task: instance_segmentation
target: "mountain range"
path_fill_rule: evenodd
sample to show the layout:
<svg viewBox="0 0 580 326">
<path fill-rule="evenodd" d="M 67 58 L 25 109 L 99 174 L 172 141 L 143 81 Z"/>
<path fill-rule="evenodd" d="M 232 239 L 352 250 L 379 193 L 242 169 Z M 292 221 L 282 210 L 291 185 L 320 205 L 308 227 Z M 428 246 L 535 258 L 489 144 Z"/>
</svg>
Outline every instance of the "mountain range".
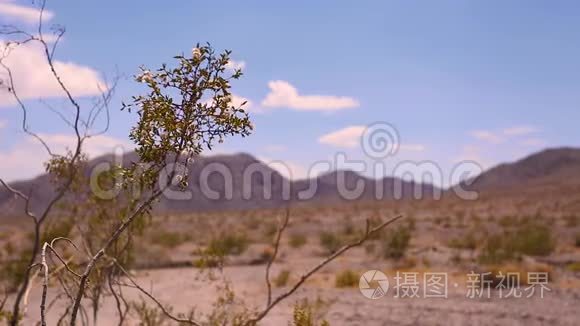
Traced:
<svg viewBox="0 0 580 326">
<path fill-rule="evenodd" d="M 422 194 L 423 198 L 433 198 L 434 194 L 451 192 L 427 183 L 418 184 L 393 177 L 387 177 L 375 180 L 347 170 L 334 171 L 309 180 L 289 180 L 266 164 L 247 154 L 205 156 L 199 157 L 189 167 L 188 189 L 185 193 L 176 191 L 166 193 L 155 208 L 162 212 L 185 212 L 271 208 L 300 203 L 330 204 L 352 200 L 374 200 L 391 201 L 395 199 L 412 199 L 417 194 Z M 545 187 L 558 187 L 566 185 L 580 186 L 580 148 L 553 148 L 536 153 L 515 162 L 501 164 L 488 170 L 461 186 L 484 193 L 520 194 L 530 190 L 541 191 Z M 44 174 L 33 179 L 11 183 L 12 187 L 32 196 L 31 210 L 39 211 L 48 204 L 55 192 L 48 175 Z M 0 215 L 17 215 L 22 212 L 23 202 L 5 189 L 0 189 Z M 114 160 L 111 154 L 91 160 L 85 173 L 89 174 L 96 166 Z M 128 153 L 121 159 L 124 165 L 138 161 L 138 156 L 134 153 Z"/>
</svg>

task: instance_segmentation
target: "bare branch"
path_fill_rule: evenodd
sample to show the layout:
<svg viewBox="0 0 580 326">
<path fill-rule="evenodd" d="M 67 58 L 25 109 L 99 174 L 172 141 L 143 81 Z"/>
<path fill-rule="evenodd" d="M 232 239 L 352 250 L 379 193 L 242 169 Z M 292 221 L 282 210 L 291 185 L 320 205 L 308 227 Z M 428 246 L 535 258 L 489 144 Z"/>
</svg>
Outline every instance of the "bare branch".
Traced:
<svg viewBox="0 0 580 326">
<path fill-rule="evenodd" d="M 75 100 L 66 86 L 62 81 L 54 66 L 53 57 L 58 42 L 56 42 L 51 49 L 43 38 L 43 17 L 46 1 L 41 0 L 39 15 L 38 32 L 38 37 L 11 27 L 4 27 L 0 32 L 6 35 L 25 36 L 24 40 L 10 43 L 5 47 L 0 60 L 0 67 L 4 69 L 8 77 L 8 90 L 16 101 L 22 112 L 22 131 L 36 139 L 45 149 L 51 157 L 56 157 L 46 142 L 38 135 L 30 130 L 28 126 L 28 109 L 23 102 L 19 95 L 15 85 L 14 77 L 12 71 L 5 62 L 5 60 L 15 46 L 19 46 L 33 41 L 38 42 L 43 46 L 45 57 L 49 66 L 52 75 L 66 95 L 67 99 L 75 108 L 75 115 L 72 124 L 76 137 L 75 149 L 70 160 L 68 169 L 71 172 L 59 190 L 45 208 L 38 218 L 28 210 L 30 197 L 14 193 L 26 201 L 26 213 L 30 216 L 34 216 L 34 239 L 30 258 L 29 267 L 25 272 L 21 286 L 16 295 L 13 305 L 13 309 L 9 325 L 16 326 L 20 317 L 20 305 L 23 298 L 27 297 L 30 287 L 30 271 L 41 249 L 40 237 L 41 227 L 44 221 L 49 215 L 53 208 L 64 196 L 69 189 L 76 175 L 75 166 L 81 155 L 81 148 L 84 138 L 81 134 L 79 127 L 79 122 L 81 119 L 81 112 L 79 104 Z M 64 33 L 64 29 L 60 29 L 57 39 L 60 39 Z M 6 183 L 2 182 L 5 187 Z"/>
<path fill-rule="evenodd" d="M 108 286 L 110 291 L 114 298 L 116 305 L 117 312 L 119 316 L 119 321 L 118 326 L 122 326 L 126 317 L 126 316 L 129 311 L 129 306 L 123 295 L 121 287 L 119 285 L 119 295 L 115 290 L 113 284 L 113 274 L 115 269 L 111 268 L 108 275 L 107 280 Z M 124 309 L 121 306 L 121 300 L 126 308 Z"/>
<path fill-rule="evenodd" d="M 166 316 L 176 322 L 181 323 L 185 323 L 191 325 L 201 326 L 202 325 L 192 320 L 188 319 L 179 318 L 174 316 L 149 292 L 143 288 L 137 283 L 136 283 L 128 272 L 119 264 L 115 261 L 116 265 L 119 269 L 132 284 L 136 288 L 144 294 L 156 304 Z"/>
<path fill-rule="evenodd" d="M 271 305 L 272 297 L 272 289 L 270 279 L 270 271 L 271 267 L 277 256 L 279 250 L 281 238 L 283 233 L 287 227 L 289 222 L 290 216 L 290 210 L 287 206 L 285 216 L 281 223 L 277 233 L 276 239 L 274 245 L 274 251 L 267 265 L 266 270 L 266 274 L 265 279 L 266 277 L 267 291 L 268 291 L 267 296 L 267 306 Z"/>
<path fill-rule="evenodd" d="M 289 290 L 280 295 L 273 301 L 260 313 L 253 319 L 247 322 L 246 325 L 254 325 L 265 317 L 270 311 L 273 308 L 282 301 L 293 294 L 297 290 L 314 274 L 329 263 L 349 250 L 362 244 L 375 234 L 379 232 L 389 225 L 402 218 L 401 214 L 371 229 L 369 221 L 367 219 L 367 225 L 365 233 L 359 240 L 346 245 L 325 259 L 317 265 L 301 276 L 300 280 L 293 285 Z"/>
<path fill-rule="evenodd" d="M 49 277 L 49 272 L 48 265 L 46 261 L 46 251 L 49 244 L 45 242 L 42 249 L 41 254 L 41 262 L 43 273 L 43 286 L 41 302 L 40 306 L 41 322 L 41 326 L 46 326 L 46 303 L 48 287 Z"/>
<path fill-rule="evenodd" d="M 36 215 L 29 210 L 30 197 L 19 191 L 7 184 L 4 180 L 0 178 L 0 183 L 3 186 L 10 192 L 16 196 L 24 200 L 25 202 L 25 211 L 26 215 L 30 217 L 35 221 L 37 220 L 37 219 Z"/>
</svg>

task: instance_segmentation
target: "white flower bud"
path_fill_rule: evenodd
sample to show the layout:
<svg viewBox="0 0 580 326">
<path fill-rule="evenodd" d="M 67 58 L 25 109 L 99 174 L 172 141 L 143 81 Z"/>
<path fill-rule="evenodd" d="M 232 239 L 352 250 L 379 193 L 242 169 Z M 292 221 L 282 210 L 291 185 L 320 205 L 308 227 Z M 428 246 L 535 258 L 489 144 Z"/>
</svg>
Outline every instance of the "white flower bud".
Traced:
<svg viewBox="0 0 580 326">
<path fill-rule="evenodd" d="M 192 50 L 192 54 L 193 58 L 198 59 L 201 55 L 201 50 L 199 48 L 195 47 Z"/>
<path fill-rule="evenodd" d="M 137 77 L 137 81 L 145 83 L 153 82 L 153 77 L 152 73 L 148 70 L 144 70 L 142 74 Z"/>
</svg>

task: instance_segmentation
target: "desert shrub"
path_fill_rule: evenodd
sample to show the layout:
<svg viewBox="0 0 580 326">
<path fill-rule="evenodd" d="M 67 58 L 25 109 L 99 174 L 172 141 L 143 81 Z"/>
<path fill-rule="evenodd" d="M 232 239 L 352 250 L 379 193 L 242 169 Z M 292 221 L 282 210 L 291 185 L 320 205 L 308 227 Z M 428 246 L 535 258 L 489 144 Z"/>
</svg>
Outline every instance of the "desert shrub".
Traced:
<svg viewBox="0 0 580 326">
<path fill-rule="evenodd" d="M 389 232 L 383 243 L 383 258 L 397 259 L 397 260 L 403 257 L 405 253 L 408 248 L 411 237 L 411 234 L 409 229 L 405 227 L 400 227 L 395 230 L 390 232 Z"/>
<path fill-rule="evenodd" d="M 374 215 L 369 218 L 369 226 L 372 228 L 379 226 L 383 221 L 382 220 L 378 215 Z M 374 234 L 373 236 L 369 237 L 369 240 L 377 240 L 381 239 L 384 235 L 383 231 L 382 231 Z"/>
<path fill-rule="evenodd" d="M 350 270 L 344 270 L 336 275 L 335 284 L 336 287 L 339 288 L 353 287 L 358 286 L 359 282 L 359 275 L 356 273 Z"/>
<path fill-rule="evenodd" d="M 319 318 L 316 317 L 316 313 L 317 307 L 311 304 L 306 299 L 295 304 L 293 312 L 293 319 L 292 326 L 318 326 L 316 325 L 324 326 L 331 326 L 326 320 L 318 321 Z"/>
<path fill-rule="evenodd" d="M 574 227 L 578 226 L 579 222 L 579 220 L 578 216 L 574 215 L 566 215 L 568 216 L 564 216 L 564 219 L 567 227 Z"/>
<path fill-rule="evenodd" d="M 455 265 L 458 265 L 462 263 L 462 259 L 460 254 L 457 252 L 455 252 L 450 258 L 451 263 Z"/>
<path fill-rule="evenodd" d="M 266 223 L 264 228 L 263 231 L 266 242 L 271 242 L 275 235 L 277 234 L 279 226 L 277 223 L 273 222 L 268 222 L 270 223 Z"/>
<path fill-rule="evenodd" d="M 16 290 L 17 286 L 24 280 L 26 270 L 30 260 L 31 254 L 30 249 L 26 249 L 21 251 L 16 259 L 9 258 L 7 261 L 3 262 L 0 266 L 0 280 L 5 281 L 6 290 L 11 291 Z"/>
<path fill-rule="evenodd" d="M 168 248 L 174 248 L 178 246 L 186 241 L 186 237 L 180 233 L 172 232 L 161 230 L 154 232 L 151 236 L 151 242 L 160 246 Z"/>
<path fill-rule="evenodd" d="M 349 236 L 354 235 L 357 230 L 351 218 L 349 217 L 347 217 L 343 228 L 343 234 L 347 236 Z"/>
<path fill-rule="evenodd" d="M 214 268 L 222 266 L 223 263 L 225 258 L 223 256 L 221 257 L 209 255 L 202 253 L 200 257 L 194 260 L 192 265 L 197 268 Z"/>
<path fill-rule="evenodd" d="M 240 255 L 246 250 L 249 244 L 249 241 L 245 234 L 223 234 L 220 236 L 213 238 L 205 249 L 201 250 L 197 250 L 192 253 L 201 256 L 193 262 L 193 266 L 200 268 L 210 268 L 222 266 L 227 256 L 234 255 Z M 262 259 L 265 251 L 264 250 L 259 258 Z M 272 256 L 268 256 L 268 258 Z"/>
<path fill-rule="evenodd" d="M 443 217 L 436 217 L 433 219 L 433 223 L 437 225 L 439 225 L 443 223 L 444 219 Z"/>
<path fill-rule="evenodd" d="M 498 224 L 503 227 L 510 227 L 517 226 L 519 223 L 518 218 L 514 216 L 505 216 L 500 219 L 499 218 Z"/>
<path fill-rule="evenodd" d="M 70 234 L 74 225 L 74 221 L 71 219 L 66 219 L 62 218 L 54 221 L 51 224 L 47 224 L 43 231 L 41 232 L 40 239 L 40 243 L 43 244 L 46 242 L 50 242 L 54 239 L 61 237 L 68 237 Z M 35 236 L 33 234 L 30 234 L 31 242 Z"/>
<path fill-rule="evenodd" d="M 290 271 L 286 270 L 282 270 L 276 277 L 274 280 L 274 285 L 277 287 L 282 287 L 286 286 L 289 280 L 290 275 Z"/>
<path fill-rule="evenodd" d="M 271 248 L 264 248 L 260 253 L 258 257 L 250 262 L 251 265 L 255 265 L 264 264 L 268 263 L 273 257 L 273 249 Z"/>
<path fill-rule="evenodd" d="M 295 248 L 299 248 L 303 246 L 307 243 L 307 239 L 305 235 L 298 233 L 294 233 L 290 235 L 289 243 L 290 247 Z"/>
<path fill-rule="evenodd" d="M 368 242 L 365 246 L 365 251 L 367 254 L 371 254 L 375 252 L 376 250 L 376 243 L 374 242 Z"/>
<path fill-rule="evenodd" d="M 150 307 L 143 301 L 137 303 L 132 301 L 131 306 L 132 310 L 136 316 L 135 317 L 140 321 L 139 325 L 146 326 L 156 326 L 169 325 L 169 319 L 159 308 L 155 307 Z"/>
<path fill-rule="evenodd" d="M 329 254 L 331 254 L 337 251 L 342 246 L 342 242 L 339 236 L 331 232 L 324 231 L 322 232 L 321 232 L 319 236 L 320 244 Z"/>
<path fill-rule="evenodd" d="M 448 243 L 449 248 L 461 249 L 465 249 L 474 250 L 477 246 L 477 240 L 475 236 L 472 232 L 468 233 L 462 237 L 456 238 L 451 239 Z"/>
<path fill-rule="evenodd" d="M 496 264 L 507 260 L 520 258 L 521 255 L 542 256 L 549 255 L 553 250 L 555 246 L 555 241 L 549 228 L 545 226 L 532 223 L 527 223 L 513 231 L 506 232 L 502 235 L 495 235 L 488 238 L 480 254 L 479 258 L 480 262 L 490 264 Z"/>
<path fill-rule="evenodd" d="M 567 269 L 570 271 L 575 272 L 580 272 L 580 262 L 575 262 L 567 265 Z"/>
<path fill-rule="evenodd" d="M 218 256 L 239 255 L 243 253 L 247 248 L 249 244 L 249 241 L 246 235 L 242 233 L 238 234 L 224 234 L 211 240 L 206 250 L 210 254 Z"/>
<path fill-rule="evenodd" d="M 488 237 L 485 244 L 480 253 L 478 259 L 481 263 L 488 264 L 497 264 L 510 259 L 514 258 L 515 252 L 511 242 L 505 236 L 499 235 L 493 235 Z"/>
<path fill-rule="evenodd" d="M 416 219 L 412 216 L 410 216 L 405 219 L 407 223 L 408 229 L 412 231 L 414 231 L 416 227 Z"/>
<path fill-rule="evenodd" d="M 16 250 L 16 249 L 12 243 L 13 242 L 6 242 L 3 249 L 4 253 L 8 256 L 13 256 Z"/>
<path fill-rule="evenodd" d="M 245 219 L 244 224 L 249 230 L 254 230 L 259 228 L 261 224 L 261 220 L 257 217 L 253 215 L 250 215 Z"/>
<path fill-rule="evenodd" d="M 517 253 L 535 256 L 544 256 L 548 255 L 553 251 L 555 244 L 551 231 L 548 227 L 541 225 L 531 224 L 528 224 L 517 230 L 513 238 L 513 246 Z"/>
<path fill-rule="evenodd" d="M 575 246 L 579 248 L 580 248 L 580 233 L 577 233 L 575 236 Z"/>
</svg>

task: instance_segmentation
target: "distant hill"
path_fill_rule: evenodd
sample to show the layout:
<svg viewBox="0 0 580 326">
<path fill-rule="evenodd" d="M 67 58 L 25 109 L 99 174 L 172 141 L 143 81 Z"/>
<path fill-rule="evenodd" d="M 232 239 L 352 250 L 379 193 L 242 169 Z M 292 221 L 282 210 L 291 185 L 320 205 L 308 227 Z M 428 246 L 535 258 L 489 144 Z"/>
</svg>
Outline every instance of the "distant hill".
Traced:
<svg viewBox="0 0 580 326">
<path fill-rule="evenodd" d="M 241 154 L 206 156 L 197 158 L 189 168 L 188 198 L 173 198 L 165 195 L 156 206 L 157 212 L 189 212 L 227 210 L 238 210 L 281 207 L 290 203 L 294 204 L 299 203 L 332 204 L 352 200 L 374 200 L 389 201 L 395 198 L 412 199 L 416 191 L 422 191 L 425 198 L 432 198 L 433 193 L 441 190 L 430 184 L 417 184 L 388 176 L 378 180 L 368 178 L 351 171 L 335 171 L 321 175 L 314 179 L 290 181 L 264 163 L 248 154 Z M 464 187 L 481 193 L 502 196 L 521 195 L 532 191 L 539 194 L 562 190 L 570 192 L 580 188 L 580 149 L 570 148 L 555 148 L 544 150 L 512 163 L 501 164 L 481 174 Z M 39 211 L 46 206 L 54 195 L 54 189 L 47 175 L 42 175 L 30 180 L 15 182 L 10 184 L 15 188 L 32 196 L 31 210 Z M 2 188 L 0 192 L 0 215 L 20 215 L 23 209 L 23 202 Z M 114 160 L 111 154 L 94 159 L 89 164 L 87 175 L 97 164 Z M 138 160 L 136 153 L 128 153 L 123 158 L 123 164 L 127 165 Z M 359 196 L 354 196 L 352 191 L 358 188 L 364 189 Z M 377 189 L 383 189 L 382 196 L 376 197 Z M 184 194 L 176 192 L 180 197 Z"/>
<path fill-rule="evenodd" d="M 524 192 L 526 189 L 549 186 L 557 186 L 580 185 L 580 149 L 576 148 L 554 148 L 552 149 L 547 149 L 524 158 L 512 163 L 505 163 L 492 168 L 475 178 L 469 188 L 475 190 L 484 192 L 499 191 L 515 191 Z"/>
<path fill-rule="evenodd" d="M 190 165 L 188 190 L 185 194 L 176 192 L 178 196 L 188 195 L 187 198 L 173 198 L 165 195 L 156 206 L 158 212 L 186 212 L 267 208 L 281 207 L 289 203 L 308 202 L 330 204 L 350 200 L 390 200 L 394 198 L 412 198 L 415 191 L 422 191 L 425 196 L 431 196 L 436 188 L 429 184 L 418 184 L 388 177 L 378 180 L 370 179 L 351 171 L 336 171 L 322 175 L 312 180 L 303 180 L 291 181 L 283 177 L 280 173 L 247 153 L 229 155 L 201 156 Z M 11 183 L 13 187 L 25 193 L 31 193 L 33 198 L 31 207 L 32 211 L 40 211 L 46 206 L 54 195 L 54 189 L 47 174 L 30 180 Z M 0 215 L 16 215 L 23 211 L 23 202 L 4 189 L 0 189 Z M 112 155 L 105 155 L 89 162 L 87 174 L 99 163 L 114 161 Z M 137 162 L 138 158 L 134 152 L 124 155 L 122 162 L 126 166 L 133 162 Z M 376 189 L 383 189 L 382 195 L 377 198 Z M 355 193 L 358 188 L 363 190 L 359 195 Z M 344 184 L 343 188 L 338 186 Z"/>
</svg>

